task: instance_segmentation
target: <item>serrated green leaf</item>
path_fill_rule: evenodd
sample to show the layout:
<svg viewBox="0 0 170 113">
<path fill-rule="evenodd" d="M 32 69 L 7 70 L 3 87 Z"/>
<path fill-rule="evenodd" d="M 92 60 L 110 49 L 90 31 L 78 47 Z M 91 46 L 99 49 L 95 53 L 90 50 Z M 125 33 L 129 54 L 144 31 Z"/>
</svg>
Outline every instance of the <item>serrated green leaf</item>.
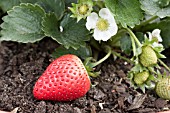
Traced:
<svg viewBox="0 0 170 113">
<path fill-rule="evenodd" d="M 20 0 L 0 0 L 0 8 L 5 12 L 11 9 L 12 7 L 20 4 Z"/>
<path fill-rule="evenodd" d="M 141 4 L 141 8 L 147 13 L 151 15 L 155 15 L 161 17 L 159 18 L 163 18 L 169 16 L 170 16 L 170 6 L 168 5 L 167 7 L 163 7 L 163 8 L 158 4 L 156 0 L 140 0 Z"/>
<path fill-rule="evenodd" d="M 60 20 L 62 17 L 64 13 L 65 9 L 65 5 L 64 0 L 38 0 L 39 2 L 37 4 L 41 5 L 45 10 L 48 14 L 50 12 L 54 12 L 54 13 L 58 20 Z"/>
<path fill-rule="evenodd" d="M 20 0 L 21 3 L 32 3 L 33 4 L 39 1 L 40 0 Z"/>
<path fill-rule="evenodd" d="M 142 12 L 140 8 L 140 4 L 138 0 L 105 0 L 106 8 L 107 6 L 114 15 L 116 20 L 116 21 L 121 23 L 122 26 L 126 28 L 128 26 L 130 26 L 132 28 L 137 24 L 139 24 L 141 19 L 143 18 L 143 16 Z"/>
<path fill-rule="evenodd" d="M 19 6 L 17 6 L 13 8 L 13 10 L 7 12 L 8 14 L 7 16 L 3 17 L 3 21 L 4 21 L 1 25 L 2 30 L 1 31 L 2 38 L 1 36 L 0 40 L 13 41 L 21 42 L 25 43 L 32 42 L 30 43 L 35 42 L 40 40 L 45 36 L 44 33 L 41 28 L 42 28 L 41 21 L 42 23 L 42 18 L 44 17 L 45 13 L 43 9 L 39 6 L 38 5 L 26 4 L 22 4 Z"/>
<path fill-rule="evenodd" d="M 40 5 L 47 13 L 52 12 L 54 12 L 58 20 L 60 20 L 62 17 L 64 13 L 65 9 L 65 5 L 64 0 L 20 0 L 22 4 L 23 3 L 30 3 L 35 4 L 35 3 Z"/>
<path fill-rule="evenodd" d="M 84 42 L 89 40 L 88 33 L 89 35 L 89 33 L 87 29 L 85 27 L 85 21 L 83 21 L 83 20 L 77 23 L 76 19 L 71 18 L 70 15 L 66 15 L 62 21 L 61 22 L 60 24 L 57 20 L 57 19 L 53 13 L 49 14 L 48 13 L 44 19 L 43 24 L 43 29 L 47 37 L 48 36 L 55 40 L 62 45 L 63 45 L 67 48 L 71 47 L 75 49 L 78 49 L 79 47 L 83 47 L 87 44 Z"/>
<path fill-rule="evenodd" d="M 126 34 L 126 35 L 123 36 L 120 40 L 120 44 L 121 50 L 127 54 L 130 54 L 131 50 L 132 50 L 131 45 L 132 45 L 130 37 Z"/>
<path fill-rule="evenodd" d="M 80 47 L 80 48 L 76 50 L 72 48 L 66 49 L 65 47 L 61 46 L 59 47 L 58 47 L 52 55 L 54 58 L 57 58 L 63 55 L 67 54 L 71 54 L 78 55 L 76 56 L 83 58 L 81 59 L 86 59 L 87 57 L 91 57 L 92 56 L 92 52 L 90 46 L 82 47 Z"/>
<path fill-rule="evenodd" d="M 162 7 L 165 7 L 169 5 L 170 1 L 170 0 L 158 0 L 158 4 Z"/>
</svg>

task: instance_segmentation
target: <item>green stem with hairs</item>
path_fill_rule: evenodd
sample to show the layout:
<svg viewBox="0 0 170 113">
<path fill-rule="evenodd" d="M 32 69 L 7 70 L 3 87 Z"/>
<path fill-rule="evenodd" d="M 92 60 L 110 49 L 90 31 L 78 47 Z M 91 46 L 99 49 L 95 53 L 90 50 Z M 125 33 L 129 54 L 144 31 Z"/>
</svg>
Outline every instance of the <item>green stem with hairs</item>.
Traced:
<svg viewBox="0 0 170 113">
<path fill-rule="evenodd" d="M 108 46 L 104 46 L 104 48 L 107 52 L 106 56 L 101 59 L 98 61 L 94 63 L 91 63 L 90 66 L 92 68 L 100 64 L 110 57 L 111 53 L 111 48 Z"/>
<path fill-rule="evenodd" d="M 134 62 L 127 58 L 122 56 L 118 53 L 112 50 L 112 54 L 128 62 L 128 63 L 135 64 Z"/>
<path fill-rule="evenodd" d="M 139 25 L 134 28 L 135 30 L 139 30 L 141 27 L 146 25 L 154 20 L 158 18 L 158 16 L 154 16 L 152 17 L 147 20 L 143 22 Z"/>
<path fill-rule="evenodd" d="M 161 66 L 162 64 L 170 73 L 170 68 L 160 59 L 157 60 L 160 62 Z"/>
<path fill-rule="evenodd" d="M 157 71 L 156 73 L 152 68 L 153 67 L 148 67 L 148 70 L 153 73 L 157 75 Z"/>
<path fill-rule="evenodd" d="M 141 46 L 141 44 L 138 39 L 135 35 L 131 30 L 132 29 L 127 28 L 126 29 L 129 33 L 129 34 L 135 41 L 140 48 Z"/>
<path fill-rule="evenodd" d="M 136 55 L 136 45 L 134 39 L 131 37 L 130 36 L 131 39 L 133 52 L 134 56 Z"/>
<path fill-rule="evenodd" d="M 158 18 L 158 16 L 154 16 L 145 21 L 140 24 L 140 26 L 144 26 L 156 19 Z"/>
</svg>

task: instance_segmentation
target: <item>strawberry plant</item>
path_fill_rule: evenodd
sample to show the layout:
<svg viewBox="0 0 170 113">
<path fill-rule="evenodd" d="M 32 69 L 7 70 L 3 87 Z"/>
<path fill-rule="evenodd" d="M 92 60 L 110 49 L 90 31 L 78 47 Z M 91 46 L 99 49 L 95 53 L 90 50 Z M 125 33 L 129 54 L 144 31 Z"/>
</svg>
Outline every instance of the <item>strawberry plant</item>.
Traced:
<svg viewBox="0 0 170 113">
<path fill-rule="evenodd" d="M 0 34 L 0 41 L 15 41 L 21 43 L 37 43 L 45 38 L 51 38 L 60 46 L 53 52 L 52 56 L 56 58 L 47 68 L 37 81 L 33 91 L 35 98 L 44 100 L 67 101 L 74 100 L 85 95 L 90 88 L 91 83 L 90 81 L 90 77 L 99 77 L 100 72 L 96 72 L 95 67 L 103 62 L 111 56 L 115 61 L 118 57 L 128 62 L 133 64 L 132 69 L 128 72 L 127 76 L 131 82 L 131 85 L 135 88 L 140 88 L 145 93 L 146 88 L 156 90 L 156 93 L 162 98 L 169 99 L 169 88 L 162 89 L 159 87 L 169 87 L 168 81 L 167 77 L 159 78 L 160 67 L 163 66 L 166 70 L 170 71 L 169 67 L 160 59 L 167 58 L 161 52 L 170 47 L 170 7 L 169 0 L 92 0 L 12 0 L 14 1 L 6 0 L 0 0 L 0 6 L 1 10 L 0 14 L 2 18 Z M 165 97 L 162 91 L 164 91 L 167 90 Z"/>
</svg>

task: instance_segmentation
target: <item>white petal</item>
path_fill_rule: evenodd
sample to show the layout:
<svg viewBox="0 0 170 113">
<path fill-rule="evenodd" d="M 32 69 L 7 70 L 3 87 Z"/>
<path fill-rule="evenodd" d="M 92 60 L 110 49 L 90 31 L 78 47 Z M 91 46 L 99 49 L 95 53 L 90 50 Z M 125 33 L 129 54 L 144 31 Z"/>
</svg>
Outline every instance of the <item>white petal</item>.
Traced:
<svg viewBox="0 0 170 113">
<path fill-rule="evenodd" d="M 110 26 L 114 26 L 116 23 L 116 27 L 117 25 L 113 16 L 111 16 L 111 17 L 107 19 L 109 23 Z"/>
<path fill-rule="evenodd" d="M 61 26 L 59 26 L 60 32 L 63 32 L 63 27 Z"/>
<path fill-rule="evenodd" d="M 113 36 L 109 33 L 111 32 L 106 32 L 104 37 L 101 39 L 104 41 L 110 40 L 109 39 Z"/>
<path fill-rule="evenodd" d="M 155 42 L 151 45 L 154 47 L 163 47 L 163 45 L 156 42 Z"/>
<path fill-rule="evenodd" d="M 108 8 L 103 8 L 99 11 L 99 15 L 102 19 L 103 18 L 107 19 L 111 17 L 112 15 Z"/>
<path fill-rule="evenodd" d="M 106 31 L 104 31 L 105 36 L 101 39 L 104 41 L 107 41 L 108 40 L 117 33 L 117 29 L 109 28 L 111 29 L 109 29 Z M 114 30 L 115 30 L 115 31 L 114 32 Z"/>
<path fill-rule="evenodd" d="M 102 32 L 97 29 L 94 29 L 94 33 L 93 36 L 95 40 L 101 40 L 103 36 L 99 33 Z"/>
<path fill-rule="evenodd" d="M 97 29 L 94 29 L 94 33 L 93 36 L 95 40 L 101 40 L 106 41 L 111 38 L 111 35 L 109 31 L 101 31 Z"/>
<path fill-rule="evenodd" d="M 162 42 L 163 41 L 161 35 L 160 37 L 156 37 L 158 38 L 158 42 Z"/>
<path fill-rule="evenodd" d="M 102 38 L 103 41 L 107 41 L 108 40 L 117 33 L 118 29 L 118 27 L 116 23 L 115 24 L 114 26 L 110 26 L 107 31 L 102 32 L 106 35 Z"/>
<path fill-rule="evenodd" d="M 93 29 L 95 28 L 98 18 L 98 17 L 97 13 L 94 12 L 90 14 L 87 18 L 86 27 L 88 30 Z"/>
<path fill-rule="evenodd" d="M 152 32 L 152 34 L 156 34 L 159 35 L 161 31 L 160 29 L 154 29 Z"/>
<path fill-rule="evenodd" d="M 144 38 L 148 38 L 146 34 L 144 34 Z"/>
<path fill-rule="evenodd" d="M 147 32 L 149 36 L 149 38 L 148 36 L 150 42 L 152 39 L 152 34 L 149 32 Z"/>
<path fill-rule="evenodd" d="M 162 37 L 161 39 L 160 32 L 162 32 L 158 29 L 156 29 L 152 31 L 152 37 L 156 37 L 158 40 L 158 42 L 162 42 Z"/>
<path fill-rule="evenodd" d="M 118 29 L 118 27 L 116 23 L 115 24 L 111 24 L 114 26 L 109 26 L 108 30 L 106 31 L 110 32 L 111 36 L 113 36 L 117 33 Z"/>
<path fill-rule="evenodd" d="M 110 11 L 109 9 L 105 8 L 104 8 L 99 11 L 99 15 L 100 17 L 108 20 L 109 22 L 109 23 L 113 24 L 111 23 L 116 23 L 114 17 Z"/>
</svg>

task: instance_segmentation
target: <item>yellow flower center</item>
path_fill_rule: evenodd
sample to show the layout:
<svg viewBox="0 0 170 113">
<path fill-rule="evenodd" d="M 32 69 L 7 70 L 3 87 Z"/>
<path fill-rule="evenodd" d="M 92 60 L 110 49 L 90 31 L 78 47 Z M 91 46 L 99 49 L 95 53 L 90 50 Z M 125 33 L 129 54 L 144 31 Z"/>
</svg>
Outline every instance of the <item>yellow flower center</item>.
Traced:
<svg viewBox="0 0 170 113">
<path fill-rule="evenodd" d="M 79 12 L 81 15 L 85 15 L 88 11 L 89 9 L 87 5 L 85 4 L 82 5 L 78 8 Z"/>
<path fill-rule="evenodd" d="M 104 31 L 108 29 L 109 25 L 108 21 L 105 19 L 102 18 L 98 20 L 96 25 L 97 27 L 97 29 L 101 30 L 99 31 Z"/>
</svg>

